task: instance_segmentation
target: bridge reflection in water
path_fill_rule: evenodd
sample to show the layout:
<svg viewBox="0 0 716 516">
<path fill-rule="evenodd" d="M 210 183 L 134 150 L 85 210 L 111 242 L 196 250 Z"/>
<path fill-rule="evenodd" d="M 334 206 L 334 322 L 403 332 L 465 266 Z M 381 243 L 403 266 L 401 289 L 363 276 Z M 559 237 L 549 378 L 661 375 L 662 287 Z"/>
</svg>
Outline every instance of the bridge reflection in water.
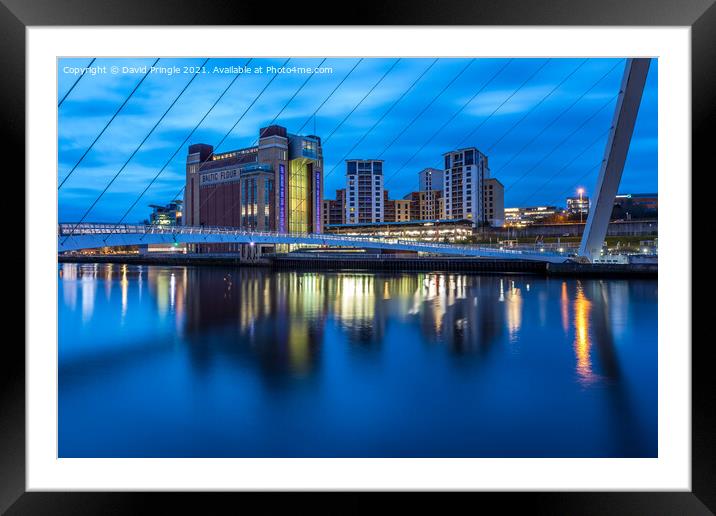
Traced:
<svg viewBox="0 0 716 516">
<path fill-rule="evenodd" d="M 487 276 L 433 273 L 406 274 L 274 272 L 248 268 L 209 268 L 63 264 L 60 268 L 60 364 L 61 448 L 67 456 L 144 454 L 155 444 L 160 456 L 282 456 L 509 456 L 653 456 L 656 452 L 656 281 L 549 280 L 533 276 Z M 304 426 L 322 428 L 330 437 L 328 444 L 309 438 L 301 446 L 281 440 L 287 437 L 273 427 L 274 442 L 263 441 L 255 421 L 237 430 L 244 443 L 222 433 L 223 451 L 175 437 L 173 445 L 138 443 L 132 432 L 111 446 L 104 438 L 92 446 L 71 435 L 94 409 L 110 421 L 132 421 L 152 403 L 159 405 L 153 424 L 171 433 L 169 421 L 192 419 L 214 407 L 205 427 L 195 428 L 200 440 L 217 431 L 211 424 L 237 424 L 238 415 L 223 398 L 236 396 L 249 405 L 264 404 L 255 417 L 292 430 L 302 426 L 287 415 L 300 413 Z M 399 445 L 396 437 L 417 421 L 435 435 L 433 445 L 423 431 Z M 360 447 L 344 424 L 361 415 L 356 427 L 369 434 L 368 443 Z M 163 382 L 159 393 L 141 387 L 146 382 Z M 113 398 L 95 407 L 97 391 Z M 141 411 L 129 392 L 142 391 Z M 566 433 L 583 431 L 584 443 Z M 120 389 L 128 374 L 136 384 Z M 212 387 L 219 384 L 229 390 L 218 394 Z M 93 389 L 94 395 L 82 395 L 83 389 Z"/>
</svg>

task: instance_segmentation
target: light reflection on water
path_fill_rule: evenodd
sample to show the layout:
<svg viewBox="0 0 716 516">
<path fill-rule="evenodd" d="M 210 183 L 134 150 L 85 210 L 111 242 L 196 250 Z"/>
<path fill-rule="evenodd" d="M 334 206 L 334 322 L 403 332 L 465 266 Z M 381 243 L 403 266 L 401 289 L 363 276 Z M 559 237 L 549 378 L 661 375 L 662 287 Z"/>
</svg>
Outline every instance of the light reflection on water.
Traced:
<svg viewBox="0 0 716 516">
<path fill-rule="evenodd" d="M 378 274 L 362 272 L 274 272 L 255 269 L 62 264 L 60 268 L 59 299 L 60 448 L 62 456 L 656 456 L 656 281 L 568 280 L 512 275 L 484 276 L 449 273 Z M 191 437 L 177 430 L 177 425 L 192 429 Z"/>
</svg>

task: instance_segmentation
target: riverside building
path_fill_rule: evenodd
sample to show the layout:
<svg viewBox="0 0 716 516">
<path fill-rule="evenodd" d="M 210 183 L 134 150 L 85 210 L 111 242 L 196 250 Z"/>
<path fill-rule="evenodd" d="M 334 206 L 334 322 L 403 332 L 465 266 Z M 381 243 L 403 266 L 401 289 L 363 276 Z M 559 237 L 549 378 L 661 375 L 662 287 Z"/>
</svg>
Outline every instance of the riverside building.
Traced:
<svg viewBox="0 0 716 516">
<path fill-rule="evenodd" d="M 444 186 L 444 172 L 441 170 L 433 168 L 426 168 L 418 173 L 419 181 L 419 191 L 443 190 Z"/>
<path fill-rule="evenodd" d="M 489 177 L 488 157 L 473 147 L 450 151 L 443 154 L 444 160 L 444 200 L 445 218 L 450 219 L 464 219 L 472 221 L 474 226 L 485 222 L 483 188 L 484 180 Z"/>
<path fill-rule="evenodd" d="M 370 223 L 383 222 L 385 213 L 384 208 L 383 160 L 372 160 L 352 159 L 346 161 L 346 187 L 345 220 L 346 224 Z"/>
<path fill-rule="evenodd" d="M 322 214 L 323 156 L 320 137 L 312 135 L 305 136 L 289 134 L 283 126 L 274 125 L 260 129 L 257 146 L 215 154 L 212 146 L 201 143 L 190 145 L 186 165 L 186 183 L 184 203 L 184 225 L 237 227 L 251 230 L 276 231 L 286 233 L 321 232 L 323 224 Z"/>
</svg>

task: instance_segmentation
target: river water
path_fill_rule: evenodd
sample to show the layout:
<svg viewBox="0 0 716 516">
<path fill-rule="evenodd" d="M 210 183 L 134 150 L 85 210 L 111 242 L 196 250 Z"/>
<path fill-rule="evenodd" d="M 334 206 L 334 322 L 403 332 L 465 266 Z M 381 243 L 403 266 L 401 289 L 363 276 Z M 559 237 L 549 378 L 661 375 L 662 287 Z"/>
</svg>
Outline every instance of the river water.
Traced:
<svg viewBox="0 0 716 516">
<path fill-rule="evenodd" d="M 653 280 L 593 280 L 453 273 L 288 272 L 246 268 L 137 266 L 112 264 L 60 264 L 58 271 L 58 360 L 59 456 L 65 457 L 657 457 L 657 282 Z"/>
</svg>

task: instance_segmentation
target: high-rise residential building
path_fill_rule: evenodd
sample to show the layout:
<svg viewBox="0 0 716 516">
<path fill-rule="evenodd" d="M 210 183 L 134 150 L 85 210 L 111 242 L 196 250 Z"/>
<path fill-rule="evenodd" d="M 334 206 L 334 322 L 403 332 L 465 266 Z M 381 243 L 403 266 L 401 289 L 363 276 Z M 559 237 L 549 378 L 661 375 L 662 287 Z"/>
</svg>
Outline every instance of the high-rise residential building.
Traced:
<svg viewBox="0 0 716 516">
<path fill-rule="evenodd" d="M 484 204 L 483 195 L 483 182 L 489 175 L 488 158 L 473 146 L 444 153 L 444 165 L 445 169 L 444 182 L 444 200 L 445 218 L 450 219 L 467 219 L 472 221 L 474 226 L 484 222 L 483 208 Z"/>
<path fill-rule="evenodd" d="M 324 228 L 328 225 L 341 224 L 345 224 L 345 189 L 338 189 L 336 192 L 336 196 L 335 200 L 331 199 L 324 199 L 323 204 L 323 224 Z"/>
<path fill-rule="evenodd" d="M 215 154 L 212 145 L 196 144 L 190 146 L 187 158 L 184 219 L 186 225 L 227 226 L 258 230 L 273 230 L 286 233 L 322 232 L 322 218 L 323 158 L 320 138 L 313 135 L 304 136 L 289 134 L 283 126 L 273 125 L 260 129 L 257 146 Z"/>
<path fill-rule="evenodd" d="M 424 191 L 412 192 L 403 198 L 410 200 L 410 212 L 411 220 L 435 220 L 444 218 L 441 202 L 443 194 L 441 190 Z"/>
<path fill-rule="evenodd" d="M 346 189 L 345 220 L 346 224 L 359 223 L 384 222 L 384 215 L 383 160 L 372 160 L 352 159 L 346 161 Z"/>
<path fill-rule="evenodd" d="M 443 190 L 444 172 L 441 170 L 433 168 L 426 168 L 418 173 L 419 179 L 419 191 Z"/>
<path fill-rule="evenodd" d="M 500 227 L 504 225 L 505 219 L 504 196 L 504 187 L 500 181 L 495 178 L 486 178 L 483 183 L 483 222 L 488 225 L 495 227 Z"/>
</svg>

